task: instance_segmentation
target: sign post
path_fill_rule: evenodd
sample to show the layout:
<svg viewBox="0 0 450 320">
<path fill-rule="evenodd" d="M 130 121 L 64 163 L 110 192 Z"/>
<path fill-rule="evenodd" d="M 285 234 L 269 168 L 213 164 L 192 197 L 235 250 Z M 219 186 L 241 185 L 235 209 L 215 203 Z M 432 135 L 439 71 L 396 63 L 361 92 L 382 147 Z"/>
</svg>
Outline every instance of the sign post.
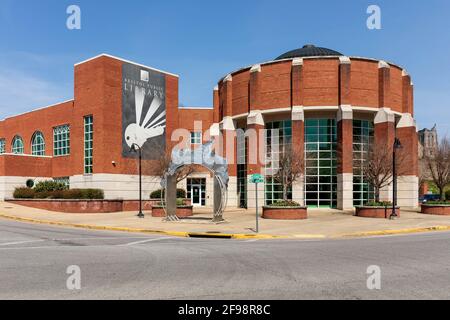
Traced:
<svg viewBox="0 0 450 320">
<path fill-rule="evenodd" d="M 255 188 L 256 216 L 256 233 L 259 233 L 259 214 L 258 209 L 259 211 L 258 202 L 258 184 L 260 183 L 264 183 L 264 179 L 262 175 L 260 174 L 253 174 L 251 177 L 250 182 L 255 184 Z"/>
</svg>

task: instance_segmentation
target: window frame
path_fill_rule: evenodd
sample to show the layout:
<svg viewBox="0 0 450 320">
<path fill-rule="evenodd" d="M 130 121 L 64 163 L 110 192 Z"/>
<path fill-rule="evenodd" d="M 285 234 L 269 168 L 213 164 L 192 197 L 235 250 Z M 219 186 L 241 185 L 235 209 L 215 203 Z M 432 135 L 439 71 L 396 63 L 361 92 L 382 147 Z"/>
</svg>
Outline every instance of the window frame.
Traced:
<svg viewBox="0 0 450 320">
<path fill-rule="evenodd" d="M 191 146 L 197 146 L 202 144 L 202 132 L 200 131 L 191 131 L 190 134 L 190 142 Z"/>
<path fill-rule="evenodd" d="M 23 138 L 19 135 L 15 135 L 12 141 L 11 148 L 12 154 L 21 155 L 23 155 L 25 151 L 24 149 L 24 145 Z M 16 141 L 20 141 L 21 143 L 21 147 L 19 147 L 23 150 L 21 152 L 17 152 L 14 150 L 18 148 L 15 145 Z"/>
<path fill-rule="evenodd" d="M 45 156 L 46 147 L 45 138 L 42 132 L 40 131 L 36 131 L 35 133 L 34 131 L 31 141 L 31 154 L 34 156 Z M 40 139 L 38 138 L 42 139 L 42 141 L 38 143 L 35 143 L 36 139 Z"/>
<path fill-rule="evenodd" d="M 93 115 L 87 115 L 83 117 L 83 142 L 84 140 L 83 148 L 83 169 L 84 175 L 92 175 L 94 171 L 93 158 L 93 152 L 94 130 L 94 119 Z M 90 135 L 89 139 L 86 138 L 87 135 Z M 90 122 L 86 121 L 90 118 Z M 87 127 L 91 128 L 87 131 Z M 89 145 L 87 148 L 87 143 Z"/>
<path fill-rule="evenodd" d="M 53 128 L 53 156 L 55 157 L 59 157 L 70 156 L 71 149 L 70 140 L 70 124 L 63 124 L 65 125 L 61 125 L 54 127 Z M 58 130 L 65 129 L 66 127 L 67 131 L 65 132 L 55 132 Z M 61 137 L 58 140 L 57 137 Z"/>
</svg>

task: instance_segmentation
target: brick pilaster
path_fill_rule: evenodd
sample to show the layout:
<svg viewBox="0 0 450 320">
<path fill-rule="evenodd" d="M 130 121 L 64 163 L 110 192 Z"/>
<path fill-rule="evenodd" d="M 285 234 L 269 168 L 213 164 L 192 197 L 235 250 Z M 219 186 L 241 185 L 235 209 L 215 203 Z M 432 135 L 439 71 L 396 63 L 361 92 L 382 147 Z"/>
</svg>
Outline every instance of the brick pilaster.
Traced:
<svg viewBox="0 0 450 320">
<path fill-rule="evenodd" d="M 303 59 L 299 58 L 293 60 L 292 64 L 291 79 L 291 106 L 303 106 L 303 97 L 304 93 L 303 86 Z"/>
</svg>

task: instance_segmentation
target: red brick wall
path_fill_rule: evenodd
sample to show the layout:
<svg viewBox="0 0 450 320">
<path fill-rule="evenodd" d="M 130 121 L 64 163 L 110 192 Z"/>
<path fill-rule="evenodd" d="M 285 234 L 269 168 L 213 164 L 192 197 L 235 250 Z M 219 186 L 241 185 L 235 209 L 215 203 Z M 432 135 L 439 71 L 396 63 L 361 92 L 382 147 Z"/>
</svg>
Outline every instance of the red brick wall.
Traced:
<svg viewBox="0 0 450 320">
<path fill-rule="evenodd" d="M 239 72 L 233 75 L 233 86 L 232 84 L 233 91 L 233 98 L 232 111 L 233 115 L 244 114 L 249 112 L 249 84 L 250 76 L 249 69 L 245 71 Z"/>
<path fill-rule="evenodd" d="M 180 108 L 178 111 L 178 118 L 179 128 L 183 128 L 189 131 L 193 131 L 195 129 L 194 126 L 195 121 L 201 121 L 202 125 L 203 131 L 205 131 L 209 129 L 213 123 L 214 109 L 186 109 Z"/>
<path fill-rule="evenodd" d="M 0 176 L 9 176 L 32 177 L 61 177 L 59 176 L 53 176 L 52 167 L 52 159 L 47 157 L 36 157 L 13 155 L 4 155 L 0 157 Z"/>
<path fill-rule="evenodd" d="M 136 159 L 122 158 L 122 61 L 104 56 L 76 66 L 75 71 L 75 106 L 73 131 L 75 137 L 83 137 L 83 116 L 92 114 L 94 118 L 94 173 L 125 174 L 137 174 Z M 166 100 L 167 146 L 170 147 L 171 132 L 178 127 L 178 78 L 171 75 L 166 75 Z M 74 150 L 73 165 L 77 174 L 83 173 L 83 139 L 73 139 Z M 143 160 L 143 166 L 147 175 L 154 174 L 155 161 Z M 114 160 L 115 165 L 111 164 Z"/>
<path fill-rule="evenodd" d="M 339 92 L 338 86 L 339 84 L 339 59 L 315 59 L 313 60 L 305 59 L 303 68 L 304 82 L 304 106 L 337 106 L 339 102 L 338 96 Z"/>
<path fill-rule="evenodd" d="M 404 111 L 403 110 L 402 103 L 403 87 L 402 70 L 397 67 L 393 66 L 391 66 L 390 77 L 391 77 L 390 82 L 390 101 L 389 106 L 392 110 L 400 112 Z"/>
<path fill-rule="evenodd" d="M 378 108 L 378 67 L 377 63 L 365 61 L 352 60 L 351 67 L 351 97 L 350 99 L 352 104 L 356 106 L 364 106 Z"/>
<path fill-rule="evenodd" d="M 263 110 L 277 108 L 286 108 L 291 106 L 291 72 L 292 64 L 289 60 L 288 62 L 270 64 L 262 66 L 262 70 L 259 76 L 260 78 L 260 92 L 257 100 L 258 104 L 250 108 L 255 109 Z"/>
<path fill-rule="evenodd" d="M 418 157 L 410 155 L 418 155 L 418 139 L 415 127 L 406 127 L 402 128 L 397 128 L 396 135 L 402 143 L 402 147 L 399 151 L 401 162 L 400 175 L 407 175 L 418 176 L 419 172 Z"/>
<path fill-rule="evenodd" d="M 6 139 L 6 153 L 11 152 L 11 143 L 15 135 L 19 135 L 24 139 L 25 154 L 31 154 L 31 140 L 34 132 L 39 130 L 44 134 L 46 145 L 46 156 L 53 156 L 53 127 L 61 125 L 70 124 L 70 155 L 44 160 L 34 157 L 15 157 L 22 166 L 12 164 L 6 169 L 10 175 L 61 177 L 65 176 L 82 175 L 84 171 L 83 159 L 84 155 L 84 117 L 90 115 L 94 117 L 94 174 L 100 173 L 123 174 L 137 174 L 136 160 L 122 158 L 122 61 L 106 56 L 101 56 L 75 66 L 74 73 L 74 100 L 6 119 L 0 122 L 0 138 Z M 178 102 L 178 77 L 166 74 L 167 141 L 170 142 L 172 131 L 179 127 Z M 40 166 L 43 161 L 47 163 L 46 168 L 39 174 L 34 174 L 35 168 Z M 153 169 L 152 161 L 144 161 L 144 167 Z M 212 111 L 203 116 L 207 118 L 209 124 L 212 117 Z M 151 170 L 145 174 L 152 174 Z"/>
<path fill-rule="evenodd" d="M 348 119 L 343 119 L 337 123 L 337 130 L 338 140 L 337 151 L 339 160 L 337 166 L 337 171 L 339 174 L 344 173 L 353 173 L 353 121 Z"/>
<path fill-rule="evenodd" d="M 30 112 L 0 121 L 0 137 L 6 140 L 6 153 L 12 153 L 12 140 L 17 135 L 22 137 L 24 144 L 24 154 L 31 155 L 31 145 L 33 134 L 37 131 L 41 131 L 44 136 L 45 142 L 45 156 L 53 156 L 53 128 L 60 125 L 71 124 L 74 107 L 73 106 L 73 101 L 71 101 L 46 108 Z M 22 156 L 14 156 L 2 155 L 0 159 L 6 165 L 5 170 L 1 175 L 22 176 L 57 177 L 69 176 L 73 172 L 72 165 L 71 156 L 56 157 L 53 160 L 49 158 Z"/>
<path fill-rule="evenodd" d="M 37 131 L 41 131 L 45 138 L 46 146 L 45 155 L 49 156 L 53 156 L 53 127 L 70 123 L 73 112 L 73 101 L 70 101 L 52 106 L 47 108 L 33 111 L 20 115 L 8 118 L 0 122 L 0 138 L 6 139 L 6 153 L 10 153 L 12 148 L 12 141 L 15 135 L 20 135 L 24 142 L 25 154 L 31 154 L 31 141 L 33 134 Z"/>
<path fill-rule="evenodd" d="M 303 66 L 292 66 L 292 61 L 280 61 L 261 65 L 261 72 L 257 73 L 258 85 L 255 80 L 251 80 L 249 67 L 232 74 L 233 80 L 229 86 L 224 82 L 219 83 L 219 101 L 215 104 L 223 109 L 224 115 L 235 116 L 247 113 L 251 109 L 265 110 L 279 108 L 286 108 L 299 105 L 308 106 L 337 106 L 341 104 L 375 108 L 388 107 L 397 112 L 406 112 L 413 113 L 413 96 L 410 76 L 404 77 L 400 68 L 393 65 L 388 68 L 379 68 L 379 62 L 362 58 L 351 58 L 351 65 L 341 65 L 339 59 L 335 58 L 315 59 L 303 59 Z"/>
<path fill-rule="evenodd" d="M 71 213 L 104 213 L 121 212 L 123 207 L 121 200 L 94 200 L 90 201 L 78 200 L 65 200 L 61 201 L 57 200 L 8 200 L 8 202 L 19 205 L 35 208 L 47 210 L 56 212 Z"/>
</svg>

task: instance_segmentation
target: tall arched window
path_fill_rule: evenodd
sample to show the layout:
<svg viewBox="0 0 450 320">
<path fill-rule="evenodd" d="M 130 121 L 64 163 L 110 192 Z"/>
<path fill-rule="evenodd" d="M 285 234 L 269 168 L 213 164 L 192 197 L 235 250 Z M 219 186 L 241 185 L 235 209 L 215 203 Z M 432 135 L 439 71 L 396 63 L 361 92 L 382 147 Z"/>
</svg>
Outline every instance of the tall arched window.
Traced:
<svg viewBox="0 0 450 320">
<path fill-rule="evenodd" d="M 24 152 L 24 148 L 23 139 L 19 136 L 15 136 L 12 143 L 12 153 L 15 154 L 23 154 Z"/>
<path fill-rule="evenodd" d="M 32 155 L 37 156 L 44 156 L 45 154 L 45 140 L 43 135 L 42 132 L 38 131 L 36 132 L 35 132 L 32 138 Z"/>
</svg>

